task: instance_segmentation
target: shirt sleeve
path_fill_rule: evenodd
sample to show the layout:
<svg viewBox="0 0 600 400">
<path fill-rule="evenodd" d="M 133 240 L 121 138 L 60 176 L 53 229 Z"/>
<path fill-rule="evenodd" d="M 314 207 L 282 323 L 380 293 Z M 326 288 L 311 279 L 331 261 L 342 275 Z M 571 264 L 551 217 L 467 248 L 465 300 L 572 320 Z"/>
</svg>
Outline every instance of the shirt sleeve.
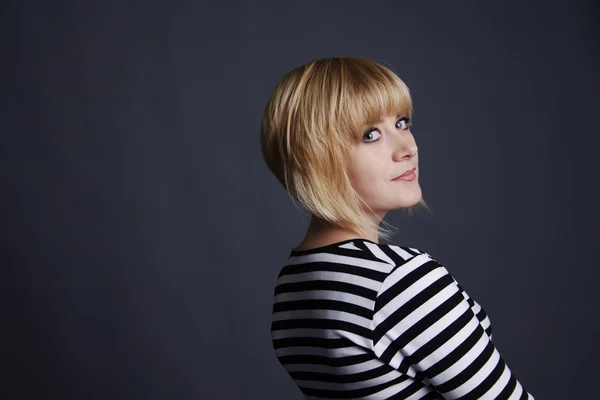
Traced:
<svg viewBox="0 0 600 400">
<path fill-rule="evenodd" d="M 373 312 L 373 349 L 377 357 L 401 372 L 426 384 L 438 392 L 446 399 L 470 400 L 474 399 L 521 400 L 531 400 L 535 399 L 518 381 L 506 364 L 468 302 L 468 297 L 445 267 L 430 257 L 426 252 L 395 268 L 387 277 L 378 291 Z"/>
</svg>

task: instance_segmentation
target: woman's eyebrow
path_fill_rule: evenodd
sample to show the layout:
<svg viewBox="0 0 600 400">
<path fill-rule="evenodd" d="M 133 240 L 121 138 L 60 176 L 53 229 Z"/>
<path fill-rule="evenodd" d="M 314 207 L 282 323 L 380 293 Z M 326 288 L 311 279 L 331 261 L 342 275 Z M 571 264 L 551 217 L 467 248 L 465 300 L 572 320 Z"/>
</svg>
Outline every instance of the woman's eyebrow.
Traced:
<svg viewBox="0 0 600 400">
<path fill-rule="evenodd" d="M 395 118 L 397 119 L 402 117 L 407 118 L 407 116 L 403 114 L 397 114 Z M 380 124 L 384 122 L 383 118 L 382 120 L 381 120 L 377 122 L 374 123 L 376 124 Z"/>
</svg>

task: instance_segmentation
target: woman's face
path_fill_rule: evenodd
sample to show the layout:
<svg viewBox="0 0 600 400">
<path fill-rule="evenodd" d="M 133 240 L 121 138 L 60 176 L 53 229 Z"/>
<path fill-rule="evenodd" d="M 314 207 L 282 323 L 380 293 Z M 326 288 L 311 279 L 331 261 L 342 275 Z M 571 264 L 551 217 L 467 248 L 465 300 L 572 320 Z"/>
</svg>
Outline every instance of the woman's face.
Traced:
<svg viewBox="0 0 600 400">
<path fill-rule="evenodd" d="M 348 162 L 346 166 L 353 186 L 357 192 L 370 208 L 382 218 L 387 211 L 413 206 L 420 201 L 422 194 L 418 179 L 419 175 L 417 146 L 410 130 L 410 121 L 407 117 L 399 116 L 387 116 L 382 121 L 367 129 L 363 135 L 362 142 L 353 147 Z M 404 179 L 395 179 L 406 172 L 414 169 L 414 173 Z"/>
</svg>

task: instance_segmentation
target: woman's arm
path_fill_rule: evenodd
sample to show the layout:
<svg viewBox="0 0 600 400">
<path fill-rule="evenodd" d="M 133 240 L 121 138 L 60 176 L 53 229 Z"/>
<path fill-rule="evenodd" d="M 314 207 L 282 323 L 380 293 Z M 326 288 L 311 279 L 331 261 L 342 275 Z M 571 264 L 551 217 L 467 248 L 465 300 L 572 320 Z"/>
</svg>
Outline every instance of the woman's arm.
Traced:
<svg viewBox="0 0 600 400">
<path fill-rule="evenodd" d="M 445 399 L 521 399 L 530 400 L 534 399 L 516 379 L 491 341 L 491 327 L 487 327 L 489 336 L 468 302 L 468 297 L 444 267 L 425 253 L 415 257 L 406 263 L 394 269 L 384 281 L 377 295 L 373 317 L 373 349 L 378 357 L 396 369 L 435 388 Z"/>
</svg>

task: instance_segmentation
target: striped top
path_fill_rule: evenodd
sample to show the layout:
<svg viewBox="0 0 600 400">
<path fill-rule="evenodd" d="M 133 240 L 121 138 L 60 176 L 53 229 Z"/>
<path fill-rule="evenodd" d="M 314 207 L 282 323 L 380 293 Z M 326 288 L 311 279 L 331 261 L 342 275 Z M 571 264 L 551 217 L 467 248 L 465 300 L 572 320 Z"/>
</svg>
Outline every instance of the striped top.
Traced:
<svg viewBox="0 0 600 400">
<path fill-rule="evenodd" d="M 414 248 L 380 244 L 364 239 L 352 239 L 313 249 L 300 251 L 292 250 L 276 281 L 271 330 L 273 347 L 279 361 L 308 399 L 515 399 L 534 399 L 516 379 L 493 344 L 491 323 L 483 308 L 467 294 L 447 270 L 427 253 Z"/>
</svg>

